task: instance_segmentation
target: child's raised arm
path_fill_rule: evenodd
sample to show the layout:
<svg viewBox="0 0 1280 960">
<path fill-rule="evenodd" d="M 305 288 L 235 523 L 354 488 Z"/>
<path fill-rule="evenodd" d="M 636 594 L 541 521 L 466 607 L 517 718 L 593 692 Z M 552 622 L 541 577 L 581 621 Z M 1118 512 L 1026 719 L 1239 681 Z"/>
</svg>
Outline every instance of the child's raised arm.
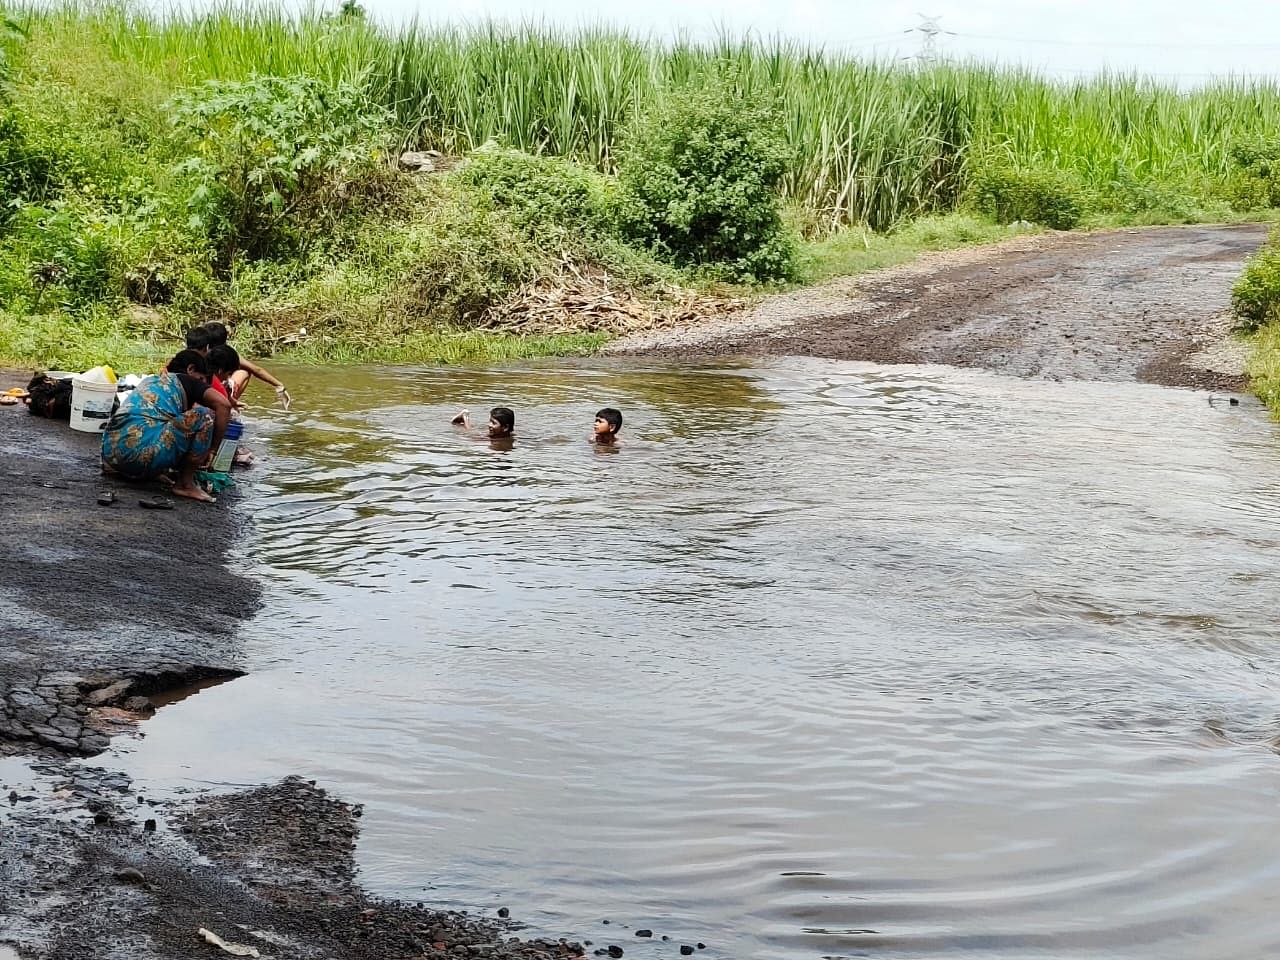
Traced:
<svg viewBox="0 0 1280 960">
<path fill-rule="evenodd" d="M 274 388 L 278 400 L 283 408 L 287 411 L 291 404 L 291 398 L 284 384 L 264 368 L 246 359 L 241 358 L 239 367 L 251 376 L 263 381 Z"/>
</svg>

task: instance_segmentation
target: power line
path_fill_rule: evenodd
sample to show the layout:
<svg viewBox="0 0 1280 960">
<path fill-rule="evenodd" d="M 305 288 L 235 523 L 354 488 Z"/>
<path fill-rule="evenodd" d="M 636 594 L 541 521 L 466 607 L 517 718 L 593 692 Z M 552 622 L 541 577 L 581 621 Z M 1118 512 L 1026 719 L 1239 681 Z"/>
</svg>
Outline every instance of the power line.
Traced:
<svg viewBox="0 0 1280 960">
<path fill-rule="evenodd" d="M 859 45 L 893 39 L 901 40 L 905 34 L 914 32 L 914 28 L 897 31 L 890 33 L 853 38 L 848 40 L 841 41 L 841 45 Z"/>
<path fill-rule="evenodd" d="M 1134 75 L 1140 78 L 1183 79 L 1215 79 L 1227 81 L 1247 81 L 1264 80 L 1273 81 L 1280 77 L 1280 73 L 1272 72 L 1195 71 L 1173 72 L 1151 71 L 1136 67 L 1118 68 L 1105 65 L 1094 68 L 1071 68 L 1046 65 L 1036 68 L 1048 73 L 1062 73 L 1083 76 L 1097 76 L 1107 74 Z"/>
<path fill-rule="evenodd" d="M 1280 48 L 1280 41 L 1272 42 L 1224 42 L 1204 41 L 1178 42 L 1168 43 L 1156 41 L 1111 41 L 1067 40 L 1043 38 L 1027 38 L 981 34 L 974 34 L 961 32 L 952 34 L 961 38 L 999 41 L 1023 44 L 1036 44 L 1066 46 L 1173 49 L 1178 48 L 1206 48 L 1210 49 L 1241 48 L 1272 49 Z"/>
<path fill-rule="evenodd" d="M 924 65 L 935 65 L 941 59 L 937 37 L 943 34 L 961 39 L 996 41 L 1015 43 L 1042 44 L 1065 47 L 1100 47 L 1160 49 L 1191 48 L 1207 49 L 1234 48 L 1280 49 L 1280 42 L 1234 42 L 1218 43 L 1211 41 L 1164 43 L 1156 41 L 1084 41 L 1043 38 L 1025 38 L 944 30 L 939 23 L 941 17 L 918 14 L 920 24 L 902 31 L 902 35 L 918 34 L 920 39 L 917 55 L 902 57 Z M 1089 69 L 1067 68 L 1044 64 L 1037 68 L 1051 73 L 1085 75 L 1096 75 L 1109 72 L 1132 73 L 1151 78 L 1236 80 L 1250 78 L 1272 80 L 1278 75 L 1274 72 L 1249 74 L 1230 71 L 1153 71 L 1135 67 L 1115 67 L 1105 64 Z"/>
</svg>

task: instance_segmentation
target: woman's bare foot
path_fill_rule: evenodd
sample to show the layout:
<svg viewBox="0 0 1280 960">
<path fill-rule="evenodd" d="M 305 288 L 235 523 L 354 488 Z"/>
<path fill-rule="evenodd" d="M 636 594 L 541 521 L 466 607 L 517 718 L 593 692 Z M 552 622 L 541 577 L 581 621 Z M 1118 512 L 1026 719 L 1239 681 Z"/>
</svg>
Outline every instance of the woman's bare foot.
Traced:
<svg viewBox="0 0 1280 960">
<path fill-rule="evenodd" d="M 199 502 L 210 503 L 215 503 L 216 499 L 202 489 L 195 485 L 185 486 L 175 484 L 171 491 L 174 495 L 188 498 Z"/>
</svg>

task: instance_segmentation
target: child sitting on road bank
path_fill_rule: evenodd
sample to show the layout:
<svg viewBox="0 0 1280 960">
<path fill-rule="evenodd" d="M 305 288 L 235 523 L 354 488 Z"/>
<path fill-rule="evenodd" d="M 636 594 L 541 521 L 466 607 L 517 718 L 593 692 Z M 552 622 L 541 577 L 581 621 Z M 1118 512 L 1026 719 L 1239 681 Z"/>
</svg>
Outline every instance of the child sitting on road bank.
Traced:
<svg viewBox="0 0 1280 960">
<path fill-rule="evenodd" d="M 213 338 L 205 327 L 201 325 L 188 330 L 185 335 L 186 349 L 195 351 L 206 357 L 208 352 L 213 343 Z"/>
<path fill-rule="evenodd" d="M 213 338 L 203 325 L 189 329 L 185 334 L 186 350 L 196 352 L 207 361 L 209 356 Z M 224 382 L 222 377 L 213 375 L 211 370 L 210 387 L 232 403 L 232 407 L 236 406 Z M 168 363 L 159 371 L 162 373 L 171 372 Z"/>
<path fill-rule="evenodd" d="M 614 446 L 618 445 L 617 434 L 621 428 L 623 420 L 621 412 L 615 408 L 603 408 L 595 415 L 594 430 L 590 442 L 604 446 Z"/>
<path fill-rule="evenodd" d="M 241 357 L 239 364 L 239 368 L 229 379 L 231 398 L 238 401 L 251 378 L 256 378 L 273 387 L 279 402 L 286 411 L 290 408 L 291 398 L 284 384 L 265 369 Z M 224 323 L 212 321 L 201 326 L 209 338 L 210 346 L 227 346 L 229 332 Z"/>
<path fill-rule="evenodd" d="M 225 344 L 210 347 L 205 356 L 211 374 L 223 381 L 229 381 L 234 374 L 241 369 L 241 362 L 237 350 Z"/>
<path fill-rule="evenodd" d="M 210 347 L 207 353 L 206 360 L 209 369 L 211 385 L 221 389 L 228 398 L 233 408 L 237 410 L 242 406 L 230 395 L 229 386 L 237 372 L 241 370 L 242 363 L 237 351 L 228 345 L 221 344 Z M 243 446 L 238 446 L 232 462 L 234 466 L 247 467 L 253 463 L 252 451 Z M 234 418 L 239 419 L 239 414 Z"/>
</svg>

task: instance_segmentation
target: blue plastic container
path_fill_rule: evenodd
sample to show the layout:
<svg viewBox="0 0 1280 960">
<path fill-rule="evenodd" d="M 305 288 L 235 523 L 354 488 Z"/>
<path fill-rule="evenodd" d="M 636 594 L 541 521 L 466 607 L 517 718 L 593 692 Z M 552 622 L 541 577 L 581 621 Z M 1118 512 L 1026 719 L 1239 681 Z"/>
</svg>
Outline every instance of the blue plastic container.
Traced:
<svg viewBox="0 0 1280 960">
<path fill-rule="evenodd" d="M 214 458 L 209 468 L 210 472 L 218 472 L 225 473 L 230 471 L 241 436 L 243 435 L 243 424 L 239 421 L 230 421 L 227 426 L 224 437 Z"/>
</svg>

